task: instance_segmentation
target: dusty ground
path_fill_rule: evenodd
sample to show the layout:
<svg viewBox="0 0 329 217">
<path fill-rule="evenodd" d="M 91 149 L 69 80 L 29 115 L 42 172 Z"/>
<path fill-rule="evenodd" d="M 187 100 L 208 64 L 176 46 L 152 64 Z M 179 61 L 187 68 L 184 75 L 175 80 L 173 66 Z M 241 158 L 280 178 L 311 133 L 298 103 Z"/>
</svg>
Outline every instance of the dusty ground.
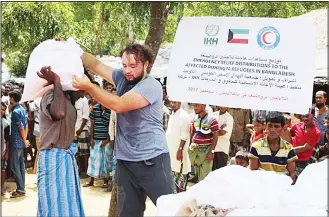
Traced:
<svg viewBox="0 0 329 217">
<path fill-rule="evenodd" d="M 10 192 L 16 189 L 16 184 L 13 182 L 9 182 L 5 183 L 6 188 L 6 195 L 2 197 L 2 209 L 1 216 L 36 216 L 37 210 L 37 175 L 31 174 L 31 170 L 28 170 L 26 176 L 26 196 L 12 199 L 10 197 Z M 82 198 L 85 212 L 86 216 L 107 216 L 111 197 L 111 192 L 105 193 L 101 187 L 104 181 L 100 180 L 95 182 L 95 186 L 93 187 L 85 188 L 81 187 L 82 191 Z M 156 212 L 156 208 L 153 204 L 151 200 L 148 199 L 146 203 L 146 209 L 145 216 L 155 216 Z M 81 184 L 85 183 L 89 179 L 81 179 Z"/>
</svg>

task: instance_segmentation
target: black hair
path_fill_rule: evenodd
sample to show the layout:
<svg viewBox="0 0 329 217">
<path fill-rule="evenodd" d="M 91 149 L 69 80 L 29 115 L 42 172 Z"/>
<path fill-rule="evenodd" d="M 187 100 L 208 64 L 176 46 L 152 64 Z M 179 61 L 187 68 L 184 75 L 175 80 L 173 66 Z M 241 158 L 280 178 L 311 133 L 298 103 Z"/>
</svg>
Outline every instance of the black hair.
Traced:
<svg viewBox="0 0 329 217">
<path fill-rule="evenodd" d="M 98 86 L 100 86 L 100 84 L 96 81 L 91 81 L 92 83 Z"/>
<path fill-rule="evenodd" d="M 103 88 L 104 88 L 109 85 L 111 85 L 113 87 L 115 86 L 104 79 L 102 81 Z"/>
<path fill-rule="evenodd" d="M 84 74 L 88 77 L 91 82 L 93 81 L 92 77 L 91 76 L 86 68 L 84 68 Z"/>
<path fill-rule="evenodd" d="M 285 124 L 285 119 L 282 113 L 278 112 L 270 112 L 266 117 L 266 123 L 278 123 L 283 127 Z"/>
<path fill-rule="evenodd" d="M 18 86 L 19 88 L 23 88 L 24 90 L 24 83 L 19 83 Z"/>
<path fill-rule="evenodd" d="M 238 151 L 235 156 L 235 159 L 239 159 L 244 160 L 247 162 L 249 162 L 248 152 L 244 150 L 240 150 L 242 151 Z"/>
<path fill-rule="evenodd" d="M 264 118 L 260 116 L 258 117 L 253 121 L 256 122 L 257 122 L 261 124 L 262 125 L 266 124 L 265 123 L 265 118 Z"/>
<path fill-rule="evenodd" d="M 19 102 L 21 99 L 21 94 L 18 90 L 14 90 L 10 92 L 9 93 L 9 97 L 14 99 L 15 102 Z"/>
<path fill-rule="evenodd" d="M 7 106 L 5 102 L 1 102 L 1 106 L 7 108 Z"/>
<path fill-rule="evenodd" d="M 123 53 L 129 54 L 133 54 L 135 55 L 137 60 L 142 62 L 144 65 L 148 60 L 149 64 L 148 69 L 147 68 L 147 73 L 151 72 L 150 71 L 151 66 L 153 63 L 154 59 L 154 55 L 151 49 L 146 45 L 142 45 L 134 43 L 129 45 L 126 48 L 120 52 L 120 57 L 122 57 Z"/>
</svg>

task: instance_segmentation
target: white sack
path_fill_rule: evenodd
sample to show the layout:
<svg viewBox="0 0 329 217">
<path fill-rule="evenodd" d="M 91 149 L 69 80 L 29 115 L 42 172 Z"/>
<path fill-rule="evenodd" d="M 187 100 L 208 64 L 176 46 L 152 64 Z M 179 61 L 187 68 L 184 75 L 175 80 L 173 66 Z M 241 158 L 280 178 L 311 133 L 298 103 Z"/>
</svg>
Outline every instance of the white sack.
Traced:
<svg viewBox="0 0 329 217">
<path fill-rule="evenodd" d="M 246 168 L 236 165 L 224 167 L 209 174 L 204 180 L 190 188 L 188 191 L 181 193 L 162 196 L 157 200 L 157 212 L 158 216 L 174 216 L 182 205 L 188 200 L 195 199 L 201 204 L 207 204 L 224 209 L 238 207 L 236 208 L 249 209 L 255 207 L 263 207 L 261 208 L 275 207 L 279 207 L 279 199 L 285 191 L 290 188 L 292 181 L 290 177 L 283 175 L 278 175 L 274 172 L 260 171 L 252 171 Z M 272 195 L 270 197 L 264 198 L 264 194 Z"/>
<path fill-rule="evenodd" d="M 266 216 L 280 216 L 284 217 L 291 216 L 301 217 L 305 217 L 310 216 L 308 217 L 319 216 L 327 216 L 327 214 L 326 210 L 322 210 L 313 208 L 293 209 L 279 208 L 280 209 L 274 208 L 276 209 L 270 208 L 272 209 L 257 208 L 254 208 L 250 209 L 238 209 L 234 210 L 226 215 L 226 217 L 235 217 L 242 216 L 240 217 L 250 216 L 252 217 L 257 216 L 261 217 Z"/>
<path fill-rule="evenodd" d="M 296 184 L 288 191 L 283 196 L 281 201 L 283 207 L 291 208 L 302 209 L 306 207 L 324 210 L 328 209 L 327 205 L 328 195 L 328 160 L 325 160 L 318 163 L 314 163 L 307 166 L 300 175 L 297 180 Z"/>
<path fill-rule="evenodd" d="M 80 57 L 83 52 L 79 45 L 77 45 L 73 38 L 70 38 L 66 41 L 62 41 L 48 40 L 43 42 L 36 47 L 30 55 L 29 62 L 26 74 L 25 85 L 23 94 L 21 102 L 33 100 L 43 96 L 44 93 L 49 89 L 53 88 L 53 86 L 44 87 L 47 83 L 47 81 L 38 77 L 37 73 L 42 67 L 46 66 L 50 66 L 53 72 L 59 75 L 63 89 L 64 91 L 71 90 L 77 90 L 72 87 L 73 76 L 75 75 L 84 74 L 84 70 L 82 62 Z"/>
</svg>

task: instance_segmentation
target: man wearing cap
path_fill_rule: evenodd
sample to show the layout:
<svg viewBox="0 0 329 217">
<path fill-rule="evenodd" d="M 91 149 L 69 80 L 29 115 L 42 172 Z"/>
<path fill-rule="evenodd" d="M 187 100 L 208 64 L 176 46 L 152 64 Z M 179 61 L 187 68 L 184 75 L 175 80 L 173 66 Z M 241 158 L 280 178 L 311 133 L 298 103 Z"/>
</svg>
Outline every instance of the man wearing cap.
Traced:
<svg viewBox="0 0 329 217">
<path fill-rule="evenodd" d="M 327 106 L 326 107 L 327 97 L 327 93 L 324 91 L 317 91 L 315 97 L 316 101 L 315 116 L 314 120 L 316 124 L 316 125 L 321 133 L 321 138 L 319 142 L 316 146 L 313 152 L 312 158 L 312 162 L 316 162 L 319 158 L 323 156 L 323 151 L 325 143 L 326 126 L 325 125 L 325 118 L 329 116 L 329 110 Z"/>
<path fill-rule="evenodd" d="M 308 162 L 312 155 L 314 148 L 321 138 L 321 133 L 315 124 L 314 119 L 315 110 L 313 107 L 308 114 L 301 115 L 301 122 L 294 125 L 291 129 L 291 134 L 293 138 L 293 148 L 298 156 L 298 160 L 296 161 L 297 177 L 303 171 L 308 164 Z"/>
</svg>

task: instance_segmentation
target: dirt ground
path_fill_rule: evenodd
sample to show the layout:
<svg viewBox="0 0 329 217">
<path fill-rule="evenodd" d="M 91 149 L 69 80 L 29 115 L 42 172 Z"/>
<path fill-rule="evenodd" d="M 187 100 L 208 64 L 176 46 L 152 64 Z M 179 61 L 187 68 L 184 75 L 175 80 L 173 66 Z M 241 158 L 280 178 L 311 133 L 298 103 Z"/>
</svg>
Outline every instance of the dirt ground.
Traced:
<svg viewBox="0 0 329 217">
<path fill-rule="evenodd" d="M 1 216 L 22 216 L 26 217 L 31 216 L 36 216 L 37 212 L 37 176 L 31 173 L 31 170 L 28 170 L 26 176 L 26 196 L 12 199 L 10 197 L 10 192 L 16 189 L 16 184 L 13 182 L 5 182 L 6 190 L 6 195 L 2 196 L 1 205 L 2 205 Z M 97 180 L 94 187 L 90 187 L 86 188 L 81 187 L 82 191 L 82 198 L 86 217 L 87 216 L 107 216 L 111 197 L 111 192 L 103 192 L 102 186 L 103 182 L 102 180 Z M 155 216 L 156 212 L 156 208 L 151 200 L 147 199 L 146 203 L 146 207 L 145 216 Z M 81 184 L 83 184 L 89 179 L 81 179 Z"/>
</svg>

